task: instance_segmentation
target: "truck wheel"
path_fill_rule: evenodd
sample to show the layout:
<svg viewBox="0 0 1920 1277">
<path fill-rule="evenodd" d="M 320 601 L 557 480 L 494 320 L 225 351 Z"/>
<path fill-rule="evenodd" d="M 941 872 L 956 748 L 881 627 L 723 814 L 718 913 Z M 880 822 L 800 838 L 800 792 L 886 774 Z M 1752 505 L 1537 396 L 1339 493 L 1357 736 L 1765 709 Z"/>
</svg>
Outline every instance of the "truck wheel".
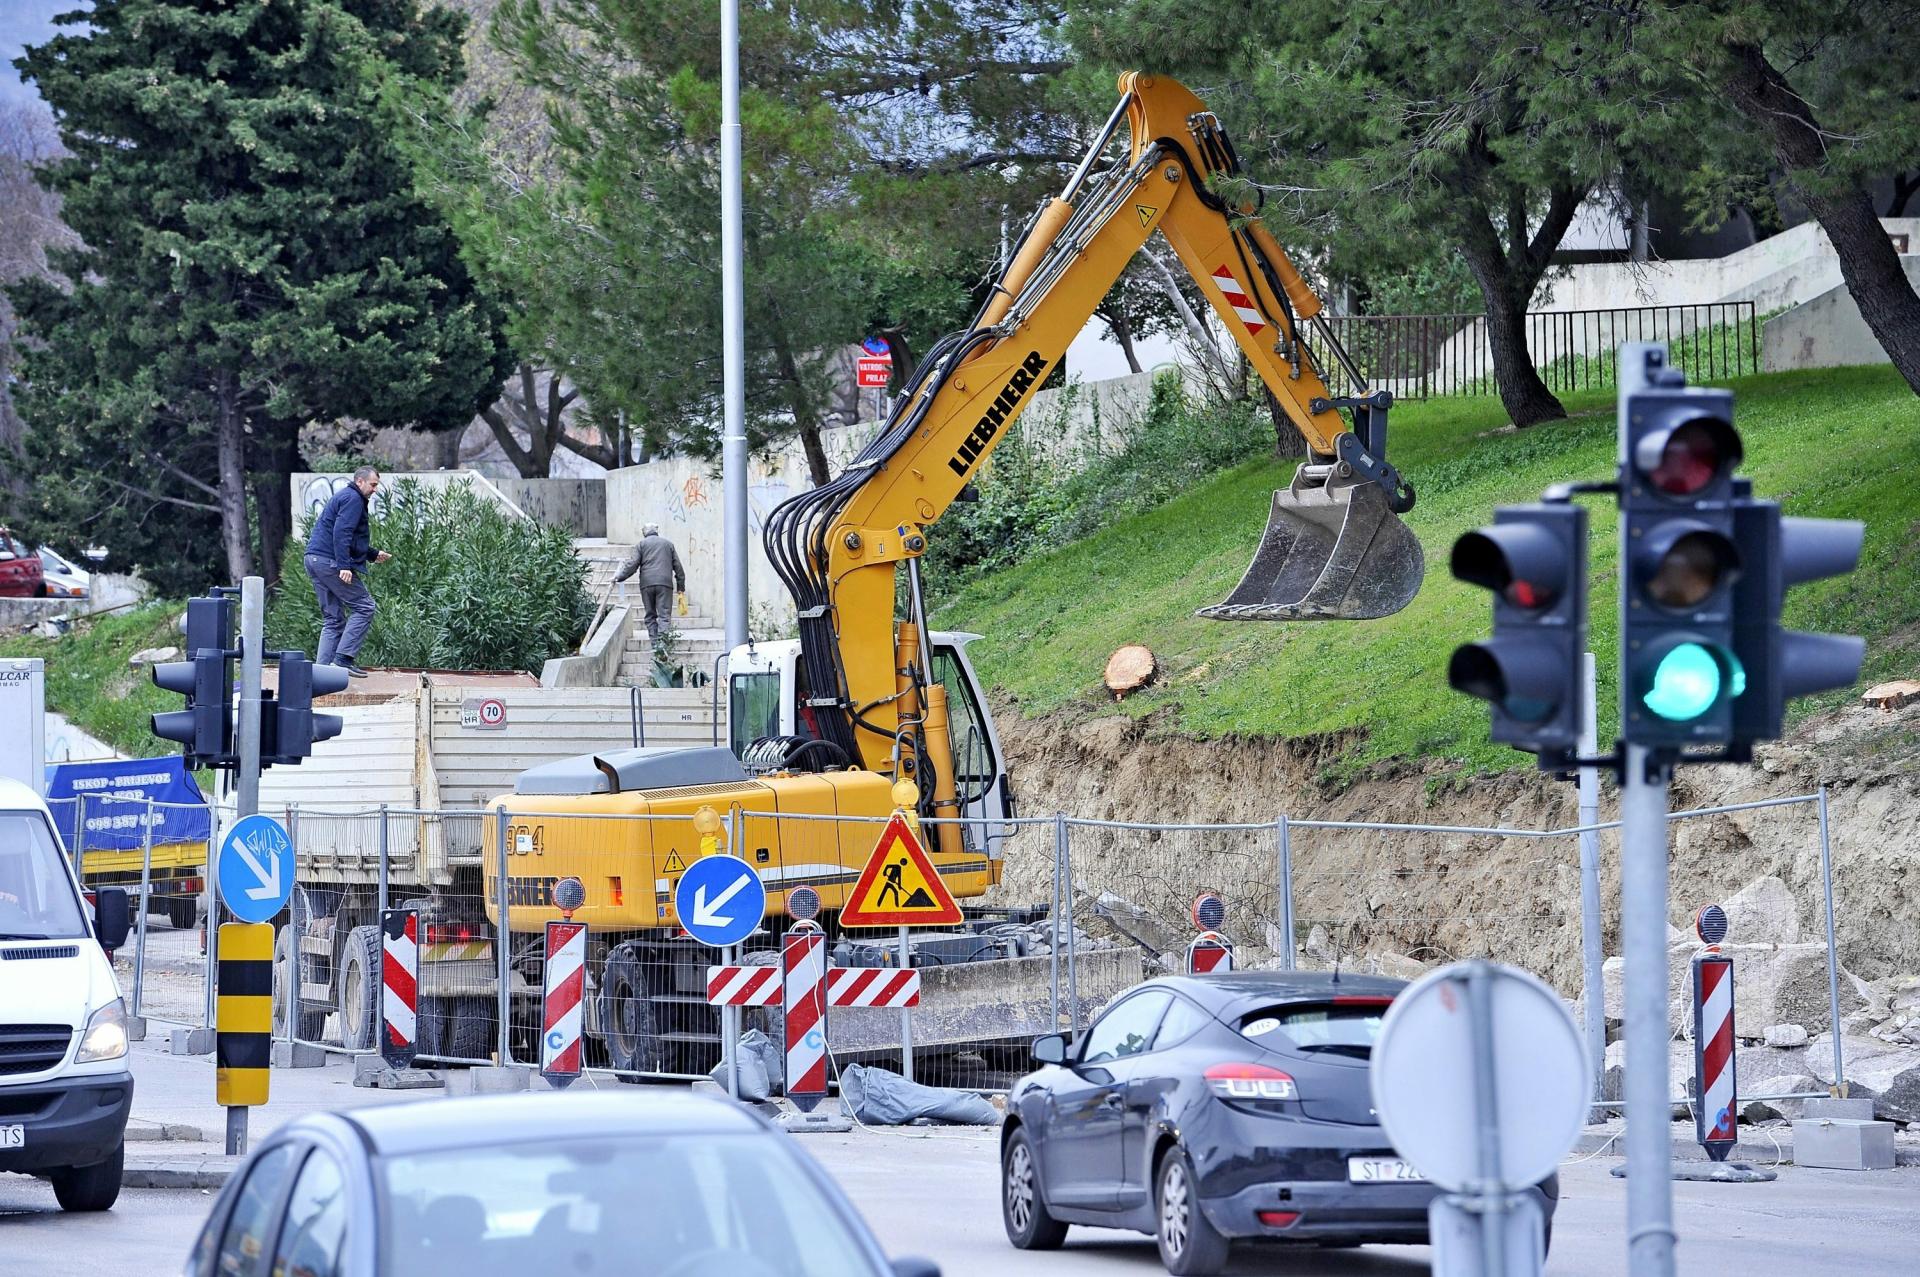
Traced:
<svg viewBox="0 0 1920 1277">
<path fill-rule="evenodd" d="M 380 1016 L 379 1000 L 381 992 L 382 948 L 379 928 L 374 926 L 355 927 L 347 936 L 340 964 L 338 984 L 342 1048 L 354 1051 L 369 1051 L 376 1045 L 376 1031 Z"/>
<path fill-rule="evenodd" d="M 52 1172 L 49 1177 L 57 1200 L 62 1209 L 71 1212 L 93 1212 L 107 1210 L 113 1206 L 120 1190 L 123 1173 L 124 1147 L 122 1142 L 107 1159 L 92 1166 L 69 1168 Z"/>
<path fill-rule="evenodd" d="M 190 929 L 195 925 L 198 917 L 198 901 L 191 897 L 175 897 L 164 898 L 165 912 L 170 923 L 174 928 L 183 930 Z"/>
<path fill-rule="evenodd" d="M 608 957 L 601 986 L 601 1014 L 611 1066 L 618 1071 L 657 1072 L 660 1068 L 660 1043 L 656 1029 L 655 1014 L 640 956 L 630 948 L 623 946 L 614 950 Z"/>
<path fill-rule="evenodd" d="M 445 1000 L 448 1011 L 444 1034 L 448 1055 L 463 1059 L 487 1061 L 493 1058 L 498 1046 L 496 1017 L 492 1000 L 484 997 L 466 997 Z"/>
<path fill-rule="evenodd" d="M 293 1024 L 293 1037 L 297 1040 L 310 1043 L 319 1043 L 325 1027 L 326 1011 L 300 1001 L 299 990 L 305 964 L 296 952 L 294 927 L 281 927 L 275 939 L 273 974 L 273 1022 L 276 1035 L 283 1035 L 288 1029 L 291 1007 L 298 1006 L 297 1022 Z"/>
</svg>

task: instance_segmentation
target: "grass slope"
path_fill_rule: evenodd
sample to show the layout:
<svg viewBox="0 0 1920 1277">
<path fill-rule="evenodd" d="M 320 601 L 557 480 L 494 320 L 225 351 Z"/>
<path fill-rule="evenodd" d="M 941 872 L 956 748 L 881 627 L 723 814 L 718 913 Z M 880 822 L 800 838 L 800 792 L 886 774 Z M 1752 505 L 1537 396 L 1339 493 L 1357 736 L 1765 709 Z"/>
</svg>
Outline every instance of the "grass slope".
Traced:
<svg viewBox="0 0 1920 1277">
<path fill-rule="evenodd" d="M 132 757 L 152 757 L 179 752 L 179 745 L 151 735 L 150 715 L 183 707 L 181 698 L 154 685 L 146 669 L 130 670 L 127 659 L 141 649 L 181 645 L 181 637 L 175 623 L 183 610 L 181 603 L 163 601 L 100 617 L 54 640 L 21 635 L 0 640 L 0 657 L 40 657 L 45 663 L 47 708 L 65 715 L 78 727 Z"/>
<path fill-rule="evenodd" d="M 1194 736 L 1297 736 L 1358 732 L 1345 760 L 1351 768 L 1390 758 L 1443 757 L 1486 771 L 1518 766 L 1525 757 L 1488 741 L 1485 707 L 1448 689 L 1444 673 L 1451 650 L 1490 628 L 1489 597 L 1451 578 L 1446 558 L 1456 536 L 1489 520 L 1494 505 L 1530 501 L 1555 481 L 1612 477 L 1615 445 L 1613 395 L 1571 396 L 1569 421 L 1494 434 L 1507 420 L 1496 399 L 1454 399 L 1395 408 L 1393 456 L 1421 495 L 1408 519 L 1427 556 L 1427 582 L 1411 606 L 1391 617 L 1360 623 L 1239 624 L 1195 619 L 1193 610 L 1226 597 L 1252 556 L 1275 488 L 1286 486 L 1292 464 L 1262 459 L 1225 472 L 1152 511 L 972 584 L 939 609 L 938 624 L 989 636 L 970 650 L 985 680 L 1032 715 L 1107 702 L 1098 680 L 1109 653 L 1125 642 L 1145 642 L 1163 662 L 1160 682 L 1118 708 L 1136 716 L 1167 710 L 1169 726 Z M 1868 529 L 1861 567 L 1850 579 L 1801 586 L 1789 596 L 1788 621 L 1800 628 L 1864 634 L 1870 639 L 1864 681 L 1912 673 L 1920 651 L 1920 402 L 1890 368 L 1855 368 L 1747 377 L 1729 383 L 1749 456 L 1742 472 L 1793 516 L 1864 518 Z M 1611 740 L 1615 719 L 1616 513 L 1607 499 L 1592 499 L 1592 648 L 1599 657 L 1601 738 Z"/>
</svg>

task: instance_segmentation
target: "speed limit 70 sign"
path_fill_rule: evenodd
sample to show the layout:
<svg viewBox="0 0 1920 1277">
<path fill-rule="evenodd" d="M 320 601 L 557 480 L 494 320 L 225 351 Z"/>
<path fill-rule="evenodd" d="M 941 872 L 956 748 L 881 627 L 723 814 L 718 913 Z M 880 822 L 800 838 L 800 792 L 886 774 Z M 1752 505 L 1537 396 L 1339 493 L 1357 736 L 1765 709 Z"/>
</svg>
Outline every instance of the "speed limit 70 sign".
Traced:
<svg viewBox="0 0 1920 1277">
<path fill-rule="evenodd" d="M 503 729 L 506 723 L 506 705 L 500 698 L 469 698 L 462 703 L 460 724 L 464 728 L 487 729 Z"/>
</svg>

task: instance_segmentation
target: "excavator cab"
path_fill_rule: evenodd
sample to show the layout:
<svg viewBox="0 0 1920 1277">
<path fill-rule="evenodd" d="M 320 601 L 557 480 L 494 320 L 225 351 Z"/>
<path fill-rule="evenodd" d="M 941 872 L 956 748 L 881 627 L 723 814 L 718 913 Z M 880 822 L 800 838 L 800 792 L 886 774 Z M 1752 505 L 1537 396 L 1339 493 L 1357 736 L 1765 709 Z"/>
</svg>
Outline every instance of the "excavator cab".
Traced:
<svg viewBox="0 0 1920 1277">
<path fill-rule="evenodd" d="M 1412 601 L 1424 578 L 1424 557 L 1419 541 L 1390 506 L 1386 490 L 1372 479 L 1331 474 L 1317 483 L 1311 471 L 1340 468 L 1300 466 L 1289 488 L 1275 492 L 1265 532 L 1241 581 L 1223 603 L 1201 609 L 1198 615 L 1212 619 L 1270 621 L 1379 618 L 1398 611 Z"/>
</svg>

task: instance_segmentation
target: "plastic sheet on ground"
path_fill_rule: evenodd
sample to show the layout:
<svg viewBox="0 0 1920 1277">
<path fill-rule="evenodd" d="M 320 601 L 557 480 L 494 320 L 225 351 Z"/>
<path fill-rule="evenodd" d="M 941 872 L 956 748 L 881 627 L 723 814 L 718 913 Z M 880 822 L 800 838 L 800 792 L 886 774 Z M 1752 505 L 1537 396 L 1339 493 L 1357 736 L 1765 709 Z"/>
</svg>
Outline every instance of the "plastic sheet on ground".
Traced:
<svg viewBox="0 0 1920 1277">
<path fill-rule="evenodd" d="M 755 1029 L 747 1031 L 740 1036 L 739 1099 L 761 1101 L 778 1092 L 782 1064 L 780 1054 L 763 1031 Z M 708 1076 L 724 1088 L 728 1082 L 728 1064 L 724 1057 Z"/>
<path fill-rule="evenodd" d="M 903 1125 L 922 1119 L 957 1125 L 994 1125 L 1000 1121 L 1000 1113 L 985 1099 L 970 1091 L 925 1086 L 908 1080 L 890 1070 L 850 1064 L 840 1071 L 841 1094 L 857 1120 L 870 1125 Z"/>
</svg>

